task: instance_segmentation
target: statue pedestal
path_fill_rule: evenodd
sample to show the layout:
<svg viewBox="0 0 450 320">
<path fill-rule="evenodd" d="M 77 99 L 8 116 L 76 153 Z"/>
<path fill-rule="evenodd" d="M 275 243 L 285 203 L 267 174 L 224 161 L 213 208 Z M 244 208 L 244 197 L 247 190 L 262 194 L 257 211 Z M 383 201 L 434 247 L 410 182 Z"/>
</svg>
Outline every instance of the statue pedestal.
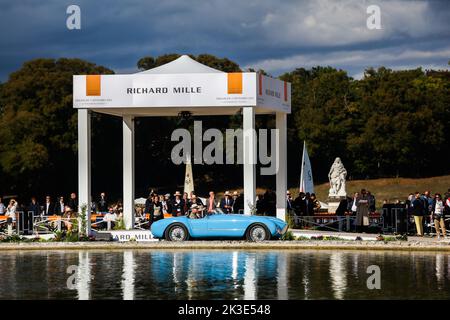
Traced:
<svg viewBox="0 0 450 320">
<path fill-rule="evenodd" d="M 328 209 L 328 213 L 333 214 L 335 214 L 337 209 L 339 205 L 341 200 L 345 198 L 346 197 L 340 197 L 334 196 L 330 197 L 330 195 L 327 199 Z"/>
</svg>

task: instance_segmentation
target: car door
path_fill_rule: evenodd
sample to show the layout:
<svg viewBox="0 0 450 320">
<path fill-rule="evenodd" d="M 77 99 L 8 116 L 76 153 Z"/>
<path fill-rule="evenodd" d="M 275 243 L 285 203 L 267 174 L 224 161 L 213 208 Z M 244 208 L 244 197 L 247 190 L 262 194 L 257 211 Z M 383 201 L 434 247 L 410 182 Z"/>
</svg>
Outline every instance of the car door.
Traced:
<svg viewBox="0 0 450 320">
<path fill-rule="evenodd" d="M 208 225 L 207 223 L 208 233 L 210 237 L 239 237 L 243 236 L 248 223 L 243 219 L 242 215 L 228 214 L 214 214 L 207 217 Z"/>
<path fill-rule="evenodd" d="M 207 228 L 208 222 L 206 217 L 202 218 L 195 219 L 187 218 L 189 224 L 191 228 L 190 235 L 192 237 L 207 237 L 208 235 L 208 230 Z"/>
</svg>

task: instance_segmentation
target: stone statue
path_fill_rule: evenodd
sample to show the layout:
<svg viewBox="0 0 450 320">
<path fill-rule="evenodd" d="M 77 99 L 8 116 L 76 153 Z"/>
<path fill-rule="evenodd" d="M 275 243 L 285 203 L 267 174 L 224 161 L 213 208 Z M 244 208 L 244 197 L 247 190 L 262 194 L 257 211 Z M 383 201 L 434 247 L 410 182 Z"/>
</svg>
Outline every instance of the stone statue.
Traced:
<svg viewBox="0 0 450 320">
<path fill-rule="evenodd" d="M 340 158 L 338 156 L 332 165 L 328 175 L 330 183 L 329 197 L 346 197 L 346 187 L 345 185 L 347 172 Z"/>
</svg>

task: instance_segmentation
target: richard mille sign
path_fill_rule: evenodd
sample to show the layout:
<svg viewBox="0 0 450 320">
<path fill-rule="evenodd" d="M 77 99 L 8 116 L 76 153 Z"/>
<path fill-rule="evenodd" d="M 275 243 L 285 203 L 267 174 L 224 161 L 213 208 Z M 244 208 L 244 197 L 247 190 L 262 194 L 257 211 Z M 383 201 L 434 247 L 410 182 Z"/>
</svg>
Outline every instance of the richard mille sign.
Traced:
<svg viewBox="0 0 450 320">
<path fill-rule="evenodd" d="M 154 107 L 186 107 L 237 106 L 242 107 L 247 106 L 264 107 L 269 106 L 285 112 L 290 112 L 290 85 L 286 82 L 250 72 L 238 72 L 234 73 L 205 73 L 183 74 L 143 74 L 121 75 L 76 75 L 73 79 L 73 103 L 75 108 L 125 108 Z"/>
</svg>

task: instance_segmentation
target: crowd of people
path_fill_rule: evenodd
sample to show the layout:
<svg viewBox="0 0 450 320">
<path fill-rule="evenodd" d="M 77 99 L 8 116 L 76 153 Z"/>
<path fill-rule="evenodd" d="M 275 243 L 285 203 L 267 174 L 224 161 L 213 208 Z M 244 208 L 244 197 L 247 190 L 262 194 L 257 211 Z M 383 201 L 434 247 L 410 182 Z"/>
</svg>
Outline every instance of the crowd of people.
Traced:
<svg viewBox="0 0 450 320">
<path fill-rule="evenodd" d="M 435 193 L 433 197 L 430 191 L 426 191 L 421 194 L 420 192 L 410 193 L 407 200 L 405 201 L 405 205 L 408 215 L 413 216 L 417 234 L 417 236 L 423 237 L 425 233 L 430 235 L 432 232 L 432 226 L 434 223 L 434 228 L 438 239 L 441 239 L 441 233 L 444 238 L 447 238 L 446 229 L 446 222 L 445 220 L 446 216 L 450 216 L 450 188 L 443 196 L 439 193 Z"/>
<path fill-rule="evenodd" d="M 231 192 L 226 190 L 223 196 L 219 201 L 214 191 L 210 191 L 208 198 L 202 200 L 195 192 L 181 194 L 178 190 L 172 196 L 169 194 L 162 195 L 153 190 L 149 194 L 144 206 L 135 205 L 135 214 L 140 220 L 147 221 L 149 226 L 155 221 L 162 219 L 168 214 L 174 217 L 187 215 L 191 218 L 200 218 L 217 211 L 227 214 L 230 213 L 243 213 L 244 207 L 244 203 L 243 196 L 237 191 Z M 0 216 L 4 215 L 11 220 L 14 225 L 16 221 L 16 212 L 32 212 L 34 217 L 43 217 L 56 215 L 62 217 L 64 221 L 64 226 L 69 230 L 71 230 L 73 223 L 69 220 L 77 217 L 80 210 L 76 193 L 71 193 L 68 201 L 62 196 L 58 197 L 57 201 L 53 201 L 52 196 L 46 195 L 42 205 L 38 202 L 36 197 L 32 196 L 28 205 L 20 204 L 13 198 L 10 199 L 8 205 L 5 205 L 0 196 Z M 123 215 L 123 206 L 120 200 L 114 203 L 108 201 L 105 192 L 101 192 L 99 197 L 90 203 L 91 213 L 103 216 L 102 219 L 98 224 L 98 228 L 105 228 L 109 221 L 113 228 L 117 221 L 122 219 Z"/>
<path fill-rule="evenodd" d="M 238 214 L 244 213 L 244 197 L 237 191 L 225 191 L 222 198 L 218 199 L 214 191 L 210 191 L 207 198 L 199 198 L 195 192 L 187 193 L 176 192 L 172 195 L 168 193 L 162 196 L 152 189 L 144 205 L 135 207 L 137 217 L 141 220 L 146 221 L 148 226 L 168 215 L 175 217 L 187 215 L 191 218 L 200 218 L 218 211 L 225 214 L 231 213 Z M 411 193 L 404 202 L 397 200 L 395 204 L 400 208 L 405 209 L 407 216 L 414 220 L 417 235 L 431 234 L 433 223 L 438 238 L 447 236 L 445 217 L 450 215 L 450 188 L 443 196 L 436 192 L 433 197 L 430 191 Z M 69 231 L 72 227 L 71 218 L 76 218 L 79 211 L 77 195 L 73 191 L 66 201 L 64 196 L 57 197 L 55 202 L 50 195 L 45 196 L 42 205 L 32 196 L 28 205 L 20 204 L 13 197 L 5 204 L 0 196 L 0 215 L 9 218 L 15 223 L 16 217 L 16 212 L 32 212 L 35 217 L 39 216 L 43 217 L 57 215 L 64 218 L 64 225 Z M 375 197 L 370 191 L 363 189 L 359 192 L 355 192 L 352 196 L 341 199 L 335 213 L 338 216 L 351 215 L 355 217 L 355 232 L 366 232 L 369 225 L 369 214 L 376 212 L 376 204 Z M 294 219 L 296 226 L 304 227 L 313 216 L 321 211 L 321 203 L 314 193 L 306 193 L 302 192 L 294 199 L 288 190 L 286 196 L 286 207 L 288 212 L 301 219 Z M 113 226 L 123 217 L 123 207 L 120 201 L 112 203 L 107 198 L 105 192 L 101 192 L 98 198 L 91 202 L 91 213 L 102 215 L 103 220 L 98 223 L 98 228 L 105 228 L 108 222 Z M 276 216 L 276 194 L 268 189 L 264 194 L 257 195 L 255 209 L 257 214 Z M 382 210 L 392 205 L 388 200 L 384 200 Z M 299 221 L 304 221 L 300 225 Z"/>
<path fill-rule="evenodd" d="M 191 218 L 201 218 L 208 214 L 211 214 L 219 210 L 221 212 L 226 214 L 233 213 L 243 213 L 244 205 L 243 196 L 237 191 L 232 192 L 228 191 L 225 191 L 222 199 L 218 200 L 214 191 L 210 191 L 207 198 L 204 201 L 193 192 L 189 194 L 184 191 L 183 195 L 180 191 L 176 191 L 172 196 L 169 194 L 159 195 L 154 191 L 152 190 L 145 203 L 145 207 L 136 213 L 139 214 L 149 215 L 150 224 L 156 221 L 164 218 L 164 214 L 169 214 L 174 217 L 187 215 Z"/>
</svg>

